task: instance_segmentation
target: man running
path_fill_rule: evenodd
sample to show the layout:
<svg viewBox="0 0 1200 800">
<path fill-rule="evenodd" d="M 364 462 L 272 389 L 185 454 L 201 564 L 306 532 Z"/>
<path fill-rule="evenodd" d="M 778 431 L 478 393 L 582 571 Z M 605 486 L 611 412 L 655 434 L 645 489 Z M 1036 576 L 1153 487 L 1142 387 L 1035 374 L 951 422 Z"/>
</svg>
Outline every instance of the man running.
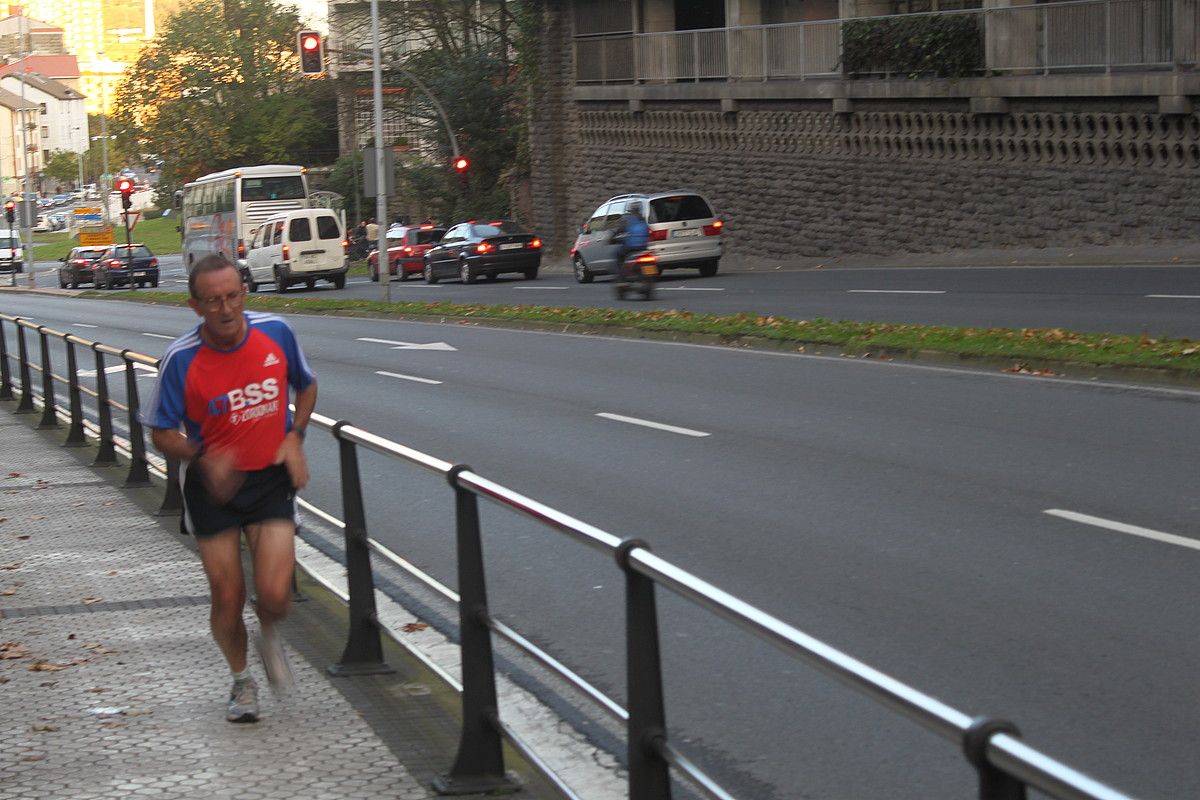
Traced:
<svg viewBox="0 0 1200 800">
<path fill-rule="evenodd" d="M 232 722 L 256 722 L 259 714 L 256 684 L 247 665 L 247 631 L 242 617 L 246 594 L 240 552 L 243 531 L 252 560 L 257 614 L 261 628 L 257 642 L 269 683 L 282 694 L 291 686 L 292 678 L 276 628 L 289 610 L 294 562 L 295 492 L 308 482 L 308 470 L 302 447 L 304 432 L 316 402 L 317 384 L 289 325 L 279 316 L 243 311 L 246 289 L 236 268 L 221 255 L 202 258 L 189 274 L 190 305 L 203 322 L 170 344 L 161 360 L 157 384 L 140 417 L 152 431 L 152 442 L 163 454 L 180 461 L 184 500 L 183 527 L 195 536 L 211 593 L 210 621 L 213 635 L 234 676 L 226 718 Z M 288 388 L 293 389 L 296 411 L 293 419 L 288 406 Z"/>
</svg>

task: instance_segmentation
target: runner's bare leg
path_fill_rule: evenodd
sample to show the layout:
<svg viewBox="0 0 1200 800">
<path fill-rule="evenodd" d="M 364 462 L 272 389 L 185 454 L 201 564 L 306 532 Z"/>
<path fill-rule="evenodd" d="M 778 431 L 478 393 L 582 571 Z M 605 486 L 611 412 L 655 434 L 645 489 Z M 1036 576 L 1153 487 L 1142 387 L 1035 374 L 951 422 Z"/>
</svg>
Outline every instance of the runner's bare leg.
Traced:
<svg viewBox="0 0 1200 800">
<path fill-rule="evenodd" d="M 240 554 L 241 532 L 234 527 L 210 536 L 196 537 L 203 567 L 209 582 L 211 596 L 210 621 L 213 636 L 226 659 L 232 672 L 241 674 L 247 667 L 247 633 L 242 614 L 246 596 L 246 590 Z"/>
</svg>

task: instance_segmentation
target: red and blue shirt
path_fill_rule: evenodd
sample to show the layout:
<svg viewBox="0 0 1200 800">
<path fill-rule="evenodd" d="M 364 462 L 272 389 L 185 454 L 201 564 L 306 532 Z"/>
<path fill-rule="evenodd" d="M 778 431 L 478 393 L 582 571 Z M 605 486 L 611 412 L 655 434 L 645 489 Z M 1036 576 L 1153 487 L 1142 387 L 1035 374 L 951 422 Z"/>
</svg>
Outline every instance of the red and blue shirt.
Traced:
<svg viewBox="0 0 1200 800">
<path fill-rule="evenodd" d="M 189 440 L 212 451 L 233 452 L 238 470 L 259 470 L 271 465 L 280 444 L 292 425 L 288 387 L 300 391 L 316 381 L 289 325 L 280 316 L 246 311 L 247 332 L 241 343 L 228 350 L 217 349 L 203 341 L 199 326 L 169 344 L 160 362 L 157 385 L 140 413 L 142 422 L 150 427 L 174 430 L 182 424 Z"/>
</svg>

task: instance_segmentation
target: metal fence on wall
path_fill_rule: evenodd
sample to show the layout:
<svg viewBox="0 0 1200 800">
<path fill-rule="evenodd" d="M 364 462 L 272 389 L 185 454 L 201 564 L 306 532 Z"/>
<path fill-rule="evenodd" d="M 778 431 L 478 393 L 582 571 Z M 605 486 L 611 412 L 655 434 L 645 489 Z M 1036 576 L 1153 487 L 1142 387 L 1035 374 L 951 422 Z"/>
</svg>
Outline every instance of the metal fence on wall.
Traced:
<svg viewBox="0 0 1200 800">
<path fill-rule="evenodd" d="M 799 630 L 655 555 L 644 540 L 621 538 L 510 489 L 475 472 L 342 422 L 314 413 L 309 426 L 330 433 L 338 446 L 348 593 L 337 592 L 349 605 L 346 645 L 339 663 L 328 668 L 335 675 L 371 674 L 384 666 L 371 560 L 372 551 L 399 558 L 368 535 L 365 498 L 359 472 L 359 453 L 366 450 L 443 476 L 454 496 L 462 682 L 462 721 L 458 753 L 448 771 L 432 783 L 441 794 L 508 792 L 514 788 L 505 773 L 502 739 L 507 739 L 567 797 L 578 797 L 499 716 L 492 636 L 501 638 L 552 671 L 626 728 L 629 800 L 670 800 L 673 777 L 682 777 L 707 798 L 734 800 L 671 740 L 661 655 L 656 593 L 663 589 L 747 632 L 960 748 L 977 775 L 980 800 L 1024 800 L 1029 787 L 1053 798 L 1076 800 L 1127 800 L 1131 798 L 1023 743 L 1016 725 L 1003 719 L 970 716 Z M 489 612 L 478 499 L 535 522 L 610 559 L 624 577 L 627 709 Z M 92 438 L 100 444 L 95 464 L 116 465 L 118 447 L 130 466 L 125 486 L 148 486 L 151 469 L 140 421 L 136 370 L 157 368 L 157 358 L 91 341 L 13 316 L 0 313 L 0 401 L 16 401 L 14 412 L 32 414 L 41 406 L 40 429 L 56 429 L 67 423 L 66 445 L 83 446 Z M 178 464 L 166 463 L 166 491 L 159 513 L 179 512 Z M 124 403 L 111 395 L 105 376 L 108 358 L 124 373 Z M 93 353 L 95 389 L 82 386 L 76 349 Z M 54 373 L 50 343 L 65 349 L 66 375 Z M 67 406 L 57 404 L 57 387 L 67 389 Z M 124 436 L 119 435 L 114 409 L 123 417 Z M 28 337 L 37 337 L 38 356 L 32 355 Z M 16 348 L 11 351 L 7 331 L 11 330 Z M 96 407 L 85 409 L 85 395 Z"/>
<path fill-rule="evenodd" d="M 977 74 L 997 73 L 1105 70 L 1128 68 L 1159 68 L 1196 63 L 1200 50 L 1200 21 L 1195 0 L 1075 0 L 1071 2 L 859 18 L 869 20 L 936 18 L 953 15 L 978 18 L 984 61 Z M 575 36 L 576 83 L 642 83 L 715 80 L 757 81 L 788 78 L 824 78 L 842 76 L 841 47 L 844 20 L 833 20 L 701 30 Z M 880 63 L 879 73 L 903 72 Z"/>
</svg>

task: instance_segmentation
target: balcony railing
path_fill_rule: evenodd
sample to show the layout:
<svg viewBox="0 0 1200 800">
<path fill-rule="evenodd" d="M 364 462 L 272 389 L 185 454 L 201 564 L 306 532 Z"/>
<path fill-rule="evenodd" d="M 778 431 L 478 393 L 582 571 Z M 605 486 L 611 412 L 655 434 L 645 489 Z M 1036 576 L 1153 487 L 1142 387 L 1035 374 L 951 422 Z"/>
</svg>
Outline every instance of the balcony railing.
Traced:
<svg viewBox="0 0 1200 800">
<path fill-rule="evenodd" d="M 964 76 L 1013 73 L 1050 73 L 1056 71 L 1108 71 L 1114 69 L 1162 69 L 1197 62 L 1197 4 L 1188 0 L 1080 0 L 1072 2 L 769 25 L 653 33 L 581 36 L 574 39 L 577 84 L 646 83 L 725 80 L 742 81 L 819 78 Z M 932 54 L 948 43 L 938 40 L 951 17 L 964 23 L 953 27 L 957 44 L 980 54 L 973 61 L 960 59 L 948 69 L 939 69 L 934 54 L 914 69 L 913 52 L 925 46 Z M 897 55 L 891 57 L 886 49 L 866 65 L 846 62 L 848 38 L 862 33 L 870 25 L 884 31 Z M 972 41 L 963 42 L 963 30 Z"/>
</svg>

